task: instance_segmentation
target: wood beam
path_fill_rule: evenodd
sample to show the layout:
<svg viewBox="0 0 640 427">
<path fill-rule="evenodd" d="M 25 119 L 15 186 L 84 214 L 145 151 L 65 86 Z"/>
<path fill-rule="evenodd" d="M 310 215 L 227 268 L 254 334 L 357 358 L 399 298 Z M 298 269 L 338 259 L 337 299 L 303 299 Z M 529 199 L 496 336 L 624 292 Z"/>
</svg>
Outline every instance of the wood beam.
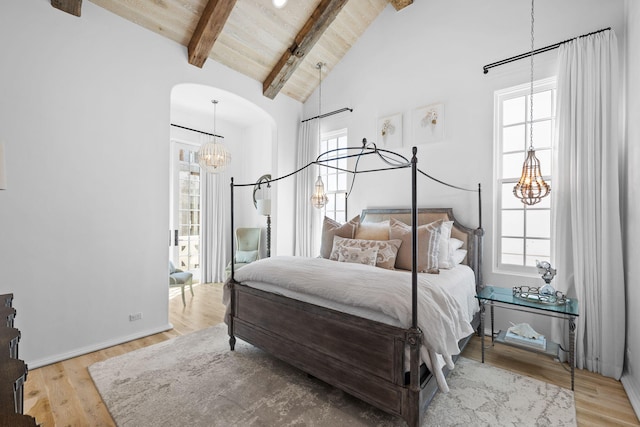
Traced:
<svg viewBox="0 0 640 427">
<path fill-rule="evenodd" d="M 53 7 L 73 15 L 79 17 L 81 16 L 81 12 L 82 0 L 51 0 L 51 4 Z"/>
<path fill-rule="evenodd" d="M 390 2 L 396 10 L 397 11 L 399 11 L 404 8 L 412 4 L 414 0 L 390 0 Z"/>
<path fill-rule="evenodd" d="M 202 68 L 211 50 L 222 30 L 237 0 L 210 0 L 204 10 L 188 46 L 188 59 L 189 63 L 198 67 Z"/>
<path fill-rule="evenodd" d="M 310 17 L 296 36 L 293 43 L 284 53 L 263 83 L 263 94 L 270 99 L 274 99 L 300 64 L 305 56 L 312 48 L 336 17 L 348 0 L 322 0 Z"/>
</svg>

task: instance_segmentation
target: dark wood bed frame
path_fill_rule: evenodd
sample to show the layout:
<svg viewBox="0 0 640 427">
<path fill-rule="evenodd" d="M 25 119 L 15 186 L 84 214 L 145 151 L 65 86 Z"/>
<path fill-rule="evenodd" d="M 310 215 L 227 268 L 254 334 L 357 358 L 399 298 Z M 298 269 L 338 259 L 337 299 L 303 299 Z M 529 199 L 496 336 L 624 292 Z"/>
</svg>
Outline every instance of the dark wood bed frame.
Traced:
<svg viewBox="0 0 640 427">
<path fill-rule="evenodd" d="M 417 326 L 417 254 L 413 253 L 413 325 L 407 329 L 396 327 L 249 287 L 235 281 L 234 272 L 226 285 L 230 293 L 230 302 L 227 319 L 230 348 L 234 349 L 236 337 L 262 349 L 285 362 L 386 412 L 402 417 L 410 427 L 420 427 L 427 407 L 438 389 L 435 377 L 420 362 L 419 352 L 422 341 L 422 332 Z M 425 224 L 440 218 L 454 221 L 452 236 L 463 241 L 468 255 L 463 262 L 472 268 L 476 276 L 476 291 L 482 287 L 482 228 L 471 229 L 459 223 L 449 208 L 416 208 L 415 181 L 415 162 L 413 162 L 413 196 L 411 209 L 370 209 L 362 212 L 361 222 L 377 222 L 393 217 L 409 224 Z M 413 227 L 413 248 L 417 247 L 417 228 Z M 460 340 L 460 349 L 464 348 L 470 337 Z M 405 362 L 405 350 L 409 347 L 409 367 Z M 475 316 L 473 324 L 475 330 L 479 324 L 479 315 Z M 449 372 L 445 366 L 445 376 Z"/>
</svg>

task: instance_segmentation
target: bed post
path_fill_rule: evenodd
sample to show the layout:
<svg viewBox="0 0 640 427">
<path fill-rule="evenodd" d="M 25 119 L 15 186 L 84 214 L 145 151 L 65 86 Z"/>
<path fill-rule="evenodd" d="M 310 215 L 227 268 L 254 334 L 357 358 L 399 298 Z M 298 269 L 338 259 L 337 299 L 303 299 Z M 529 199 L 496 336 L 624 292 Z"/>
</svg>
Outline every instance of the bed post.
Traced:
<svg viewBox="0 0 640 427">
<path fill-rule="evenodd" d="M 411 160 L 412 200 L 411 209 L 412 231 L 412 326 L 407 332 L 406 336 L 410 351 L 410 367 L 409 365 L 410 377 L 408 411 L 406 421 L 410 427 L 416 427 L 420 426 L 422 417 L 420 406 L 420 350 L 422 338 L 422 332 L 418 326 L 417 317 L 417 267 L 417 258 L 418 248 L 417 229 L 418 225 L 417 212 L 417 148 L 413 147 L 412 151 L 413 155 Z"/>
<path fill-rule="evenodd" d="M 484 231 L 482 227 L 482 210 L 481 187 L 481 183 L 478 183 L 478 214 L 479 218 L 478 223 L 478 228 L 474 231 L 475 239 L 475 261 L 474 259 L 476 278 L 476 290 L 479 291 L 483 287 L 482 272 L 483 246 L 483 241 Z"/>
<path fill-rule="evenodd" d="M 231 234 L 231 262 L 230 277 L 225 286 L 229 286 L 230 298 L 229 311 L 227 320 L 230 350 L 234 351 L 236 340 L 234 333 L 233 323 L 235 304 L 235 298 L 236 298 L 234 286 L 235 282 L 235 248 L 234 215 L 234 178 L 231 176 L 230 189 L 230 204 L 231 214 L 230 218 Z"/>
</svg>

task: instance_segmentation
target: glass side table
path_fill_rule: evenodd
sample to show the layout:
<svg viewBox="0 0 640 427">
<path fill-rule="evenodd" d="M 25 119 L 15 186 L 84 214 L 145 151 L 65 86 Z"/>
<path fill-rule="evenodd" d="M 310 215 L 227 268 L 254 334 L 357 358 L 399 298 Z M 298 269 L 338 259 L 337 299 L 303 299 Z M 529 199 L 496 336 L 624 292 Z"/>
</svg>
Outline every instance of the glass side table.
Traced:
<svg viewBox="0 0 640 427">
<path fill-rule="evenodd" d="M 485 352 L 485 334 L 484 330 L 485 308 L 488 303 L 490 307 L 491 319 L 491 331 L 492 343 L 497 342 L 513 346 L 530 351 L 546 354 L 557 358 L 560 345 L 551 341 L 547 341 L 546 349 L 535 349 L 504 341 L 505 332 L 501 331 L 496 335 L 494 331 L 494 311 L 495 307 L 566 319 L 569 327 L 569 362 L 571 373 L 571 390 L 574 390 L 575 350 L 575 318 L 579 316 L 578 303 L 577 299 L 567 298 L 565 303 L 561 304 L 544 303 L 516 296 L 512 288 L 504 288 L 492 286 L 485 286 L 476 296 L 480 303 L 481 315 L 480 330 L 482 346 L 482 360 L 484 364 Z"/>
</svg>

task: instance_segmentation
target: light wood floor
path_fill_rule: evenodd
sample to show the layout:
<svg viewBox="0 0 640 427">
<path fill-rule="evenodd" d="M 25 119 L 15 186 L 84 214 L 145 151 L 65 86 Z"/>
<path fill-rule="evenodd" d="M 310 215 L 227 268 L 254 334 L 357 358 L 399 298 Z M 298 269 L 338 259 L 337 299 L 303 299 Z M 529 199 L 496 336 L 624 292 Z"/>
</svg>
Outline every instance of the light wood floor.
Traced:
<svg viewBox="0 0 640 427">
<path fill-rule="evenodd" d="M 224 308 L 221 302 L 222 284 L 203 284 L 194 288 L 194 299 L 187 292 L 187 306 L 183 307 L 180 296 L 170 299 L 170 321 L 174 326 L 173 330 L 140 339 L 30 371 L 25 386 L 25 412 L 35 417 L 43 427 L 64 426 L 93 427 L 115 425 L 91 380 L 87 368 L 91 364 L 181 335 L 190 333 L 221 322 L 223 317 Z M 622 386 L 620 382 L 577 369 L 575 379 L 575 395 L 578 426 L 640 426 Z M 565 387 L 570 387 L 570 374 L 558 363 L 547 357 L 505 346 L 497 346 L 486 351 L 486 364 L 513 371 Z M 469 359 L 480 360 L 480 340 L 474 337 L 462 354 Z"/>
</svg>

